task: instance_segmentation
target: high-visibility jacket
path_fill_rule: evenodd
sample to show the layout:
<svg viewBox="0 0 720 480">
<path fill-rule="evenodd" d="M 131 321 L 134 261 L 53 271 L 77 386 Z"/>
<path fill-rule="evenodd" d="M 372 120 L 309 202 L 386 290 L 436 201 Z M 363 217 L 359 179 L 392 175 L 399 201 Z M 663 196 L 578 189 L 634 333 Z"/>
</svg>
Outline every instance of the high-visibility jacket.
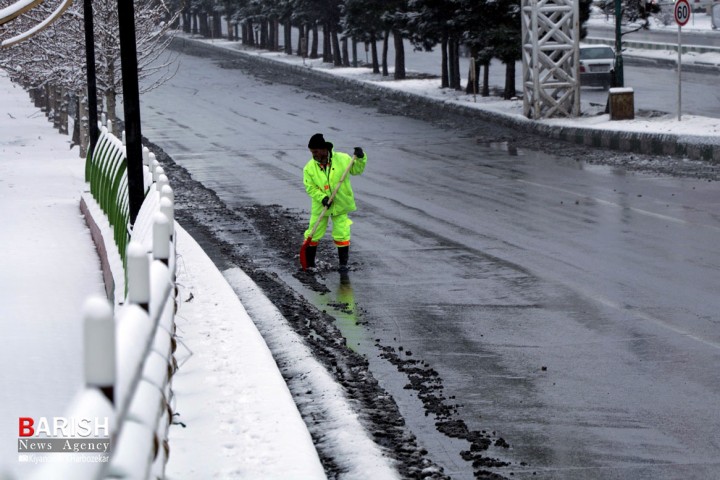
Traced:
<svg viewBox="0 0 720 480">
<path fill-rule="evenodd" d="M 347 168 L 352 159 L 351 155 L 341 152 L 330 151 L 328 165 L 323 169 L 317 161 L 311 158 L 303 170 L 303 179 L 306 191 L 312 200 L 311 217 L 318 217 L 323 209 L 322 200 L 326 197 L 330 197 L 333 191 L 338 184 L 343 173 Z M 327 214 L 330 216 L 344 214 L 357 210 L 349 175 L 359 175 L 363 173 L 367 160 L 367 154 L 361 158 L 357 158 L 335 196 Z"/>
</svg>

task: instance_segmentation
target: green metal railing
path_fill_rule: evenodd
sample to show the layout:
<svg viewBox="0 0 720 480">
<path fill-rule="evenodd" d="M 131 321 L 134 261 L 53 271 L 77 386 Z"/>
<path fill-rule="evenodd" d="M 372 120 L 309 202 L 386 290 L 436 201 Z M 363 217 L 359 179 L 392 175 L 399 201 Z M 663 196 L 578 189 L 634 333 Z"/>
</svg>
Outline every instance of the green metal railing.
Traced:
<svg viewBox="0 0 720 480">
<path fill-rule="evenodd" d="M 125 271 L 127 265 L 126 250 L 130 239 L 129 222 L 130 217 L 127 172 L 127 160 L 125 152 L 125 148 L 120 140 L 108 131 L 107 127 L 103 127 L 95 149 L 92 155 L 87 157 L 85 168 L 85 179 L 89 184 L 91 193 L 105 214 L 113 230 L 114 239 Z"/>
</svg>

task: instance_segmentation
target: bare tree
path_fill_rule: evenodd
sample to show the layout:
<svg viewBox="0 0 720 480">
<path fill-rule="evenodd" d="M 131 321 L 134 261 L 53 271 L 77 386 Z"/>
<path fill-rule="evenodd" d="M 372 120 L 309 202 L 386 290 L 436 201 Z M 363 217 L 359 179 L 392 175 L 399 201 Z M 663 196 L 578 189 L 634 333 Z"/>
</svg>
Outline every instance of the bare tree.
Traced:
<svg viewBox="0 0 720 480">
<path fill-rule="evenodd" d="M 51 85 L 85 96 L 87 78 L 86 74 L 83 11 L 82 2 L 76 2 L 57 22 L 28 40 L 0 50 L 0 67 L 7 71 L 12 79 L 31 89 Z M 164 54 L 172 36 L 171 26 L 181 12 L 171 12 L 162 1 L 135 1 L 135 14 L 139 78 L 149 80 L 141 84 L 143 92 L 157 87 L 175 73 L 174 57 Z M 99 96 L 105 99 L 108 118 L 115 119 L 116 96 L 122 93 L 122 79 L 120 73 L 120 52 L 117 4 L 116 0 L 93 0 L 93 9 L 97 86 Z M 28 30 L 48 16 L 57 5 L 43 2 L 14 21 L 3 25 L 4 30 L 0 30 L 3 39 Z M 0 0 L 0 8 L 10 4 L 12 0 Z"/>
</svg>

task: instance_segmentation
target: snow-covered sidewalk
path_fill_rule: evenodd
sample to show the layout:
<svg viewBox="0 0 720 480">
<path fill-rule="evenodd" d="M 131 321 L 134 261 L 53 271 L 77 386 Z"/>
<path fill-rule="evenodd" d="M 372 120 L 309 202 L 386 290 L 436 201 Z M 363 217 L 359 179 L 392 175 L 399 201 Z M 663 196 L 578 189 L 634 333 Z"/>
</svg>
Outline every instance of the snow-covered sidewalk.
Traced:
<svg viewBox="0 0 720 480">
<path fill-rule="evenodd" d="M 84 187 L 84 167 L 76 149 L 69 150 L 69 137 L 58 133 L 40 110 L 34 107 L 27 93 L 0 72 L 0 213 L 3 223 L 0 247 L 0 363 L 2 370 L 0 396 L 0 471 L 6 469 L 21 478 L 32 466 L 18 463 L 17 438 L 19 417 L 61 416 L 83 382 L 81 309 L 87 295 L 104 293 L 100 266 L 92 239 L 79 209 L 80 193 Z"/>
</svg>

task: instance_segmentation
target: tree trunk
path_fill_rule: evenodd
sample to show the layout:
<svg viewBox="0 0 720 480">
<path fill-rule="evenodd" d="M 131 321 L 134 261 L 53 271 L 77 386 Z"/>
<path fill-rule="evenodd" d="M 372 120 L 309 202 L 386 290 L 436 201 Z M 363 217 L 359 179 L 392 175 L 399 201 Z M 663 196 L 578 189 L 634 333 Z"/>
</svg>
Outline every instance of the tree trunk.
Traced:
<svg viewBox="0 0 720 480">
<path fill-rule="evenodd" d="M 273 30 L 274 28 L 273 43 L 274 47 L 273 50 L 278 51 L 280 50 L 280 43 L 279 45 L 280 37 L 280 23 L 278 19 L 273 19 Z"/>
<path fill-rule="evenodd" d="M 254 35 L 255 27 L 252 21 L 248 20 L 246 23 L 245 29 L 246 35 L 246 39 L 245 43 L 249 46 L 255 46 L 255 37 Z"/>
<path fill-rule="evenodd" d="M 53 124 L 56 129 L 60 132 L 62 132 L 62 119 L 63 99 L 64 95 L 63 88 L 57 85 L 54 89 L 54 108 L 55 114 L 53 118 Z"/>
<path fill-rule="evenodd" d="M 192 32 L 191 31 L 192 15 L 187 7 L 183 11 L 182 17 L 183 27 L 183 32 L 188 33 Z"/>
<path fill-rule="evenodd" d="M 78 131 L 79 138 L 78 141 L 80 153 L 80 157 L 83 158 L 87 156 L 87 152 L 89 141 L 89 126 L 87 102 L 87 96 L 82 96 L 79 100 L 78 118 L 76 121 L 76 127 Z"/>
<path fill-rule="evenodd" d="M 508 100 L 516 97 L 515 78 L 515 61 L 508 61 L 506 64 L 505 87 L 503 97 L 504 99 Z"/>
<path fill-rule="evenodd" d="M 213 17 L 212 15 L 213 27 L 212 38 L 222 38 L 222 21 L 221 16 L 219 12 L 214 12 Z"/>
<path fill-rule="evenodd" d="M 260 22 L 260 39 L 259 46 L 262 48 L 272 48 L 269 45 L 269 25 L 267 21 Z"/>
<path fill-rule="evenodd" d="M 383 41 L 382 62 L 382 76 L 389 76 L 388 65 L 387 56 L 388 58 L 389 41 L 389 37 L 390 31 L 388 28 L 385 32 Z"/>
<path fill-rule="evenodd" d="M 443 35 L 441 46 L 441 88 L 448 88 L 450 84 L 449 83 L 448 60 L 448 40 L 446 35 Z"/>
<path fill-rule="evenodd" d="M 277 50 L 276 35 L 277 31 L 275 22 L 272 18 L 266 22 L 267 26 L 267 31 L 266 48 L 272 51 Z"/>
<path fill-rule="evenodd" d="M 44 103 L 41 109 L 46 115 L 46 117 L 50 118 L 50 111 L 52 108 L 52 91 L 49 85 L 45 83 L 44 90 Z"/>
<path fill-rule="evenodd" d="M 449 41 L 451 49 L 449 49 L 450 57 L 450 82 L 451 88 L 457 90 L 461 90 L 461 76 L 459 64 L 459 41 L 455 38 L 451 38 Z"/>
<path fill-rule="evenodd" d="M 291 20 L 288 19 L 284 24 L 284 52 L 288 55 L 292 55 L 292 27 Z M 300 37 L 302 39 L 302 33 Z"/>
<path fill-rule="evenodd" d="M 490 62 L 489 60 L 484 63 L 483 68 L 483 81 L 482 96 L 484 97 L 488 97 L 489 95 L 489 74 Z"/>
<path fill-rule="evenodd" d="M 198 34 L 198 18 L 197 14 L 191 14 L 192 22 L 192 34 Z"/>
<path fill-rule="evenodd" d="M 395 66 L 394 79 L 398 80 L 406 78 L 405 62 L 404 45 L 403 39 L 399 31 L 395 30 L 393 34 L 395 50 Z"/>
<path fill-rule="evenodd" d="M 324 63 L 332 63 L 332 51 L 330 36 L 330 32 L 327 24 L 324 24 L 322 28 L 323 32 L 323 54 L 322 58 Z"/>
<path fill-rule="evenodd" d="M 353 36 L 352 43 L 352 66 L 355 68 L 359 67 L 358 66 L 358 54 L 357 45 L 357 41 Z"/>
<path fill-rule="evenodd" d="M 209 36 L 208 27 L 207 13 L 203 12 L 198 14 L 199 20 L 199 34 L 204 37 L 206 38 Z"/>
<path fill-rule="evenodd" d="M 318 28 L 316 22 L 312 27 L 312 42 L 311 49 L 310 58 L 314 58 L 312 59 L 318 58 Z"/>
<path fill-rule="evenodd" d="M 448 62 L 449 88 L 454 88 L 455 83 L 453 63 L 454 51 L 453 53 L 454 43 L 450 37 L 448 40 Z"/>
<path fill-rule="evenodd" d="M 106 101 L 107 111 L 106 109 L 107 120 L 111 121 L 114 129 L 117 123 L 116 108 L 116 93 L 113 89 L 106 92 Z"/>
<path fill-rule="evenodd" d="M 370 42 L 372 61 L 372 68 L 374 74 L 379 74 L 380 72 L 378 57 L 377 46 L 376 34 L 374 31 L 371 35 L 371 42 Z"/>
<path fill-rule="evenodd" d="M 333 61 L 334 65 L 339 67 L 343 65 L 340 46 L 337 32 L 331 31 L 331 36 L 333 55 Z"/>
<path fill-rule="evenodd" d="M 59 109 L 60 114 L 59 117 L 59 133 L 67 135 L 69 132 L 68 117 L 69 103 L 70 99 L 68 94 L 65 88 L 60 88 Z"/>
<path fill-rule="evenodd" d="M 40 100 L 40 91 L 38 87 L 32 87 L 30 90 L 30 94 L 33 101 L 33 105 L 37 108 L 40 108 L 41 105 Z"/>
<path fill-rule="evenodd" d="M 298 28 L 299 30 L 298 42 L 297 55 L 304 58 L 307 54 L 307 40 L 306 33 L 307 31 L 304 25 L 300 24 Z M 305 42 L 302 41 L 305 40 Z"/>
<path fill-rule="evenodd" d="M 104 92 L 105 102 L 105 109 L 106 115 L 108 120 L 112 121 L 113 127 L 116 122 L 116 92 L 115 87 L 111 86 Z M 115 67 L 113 63 L 108 64 L 108 78 L 115 78 Z"/>
</svg>

